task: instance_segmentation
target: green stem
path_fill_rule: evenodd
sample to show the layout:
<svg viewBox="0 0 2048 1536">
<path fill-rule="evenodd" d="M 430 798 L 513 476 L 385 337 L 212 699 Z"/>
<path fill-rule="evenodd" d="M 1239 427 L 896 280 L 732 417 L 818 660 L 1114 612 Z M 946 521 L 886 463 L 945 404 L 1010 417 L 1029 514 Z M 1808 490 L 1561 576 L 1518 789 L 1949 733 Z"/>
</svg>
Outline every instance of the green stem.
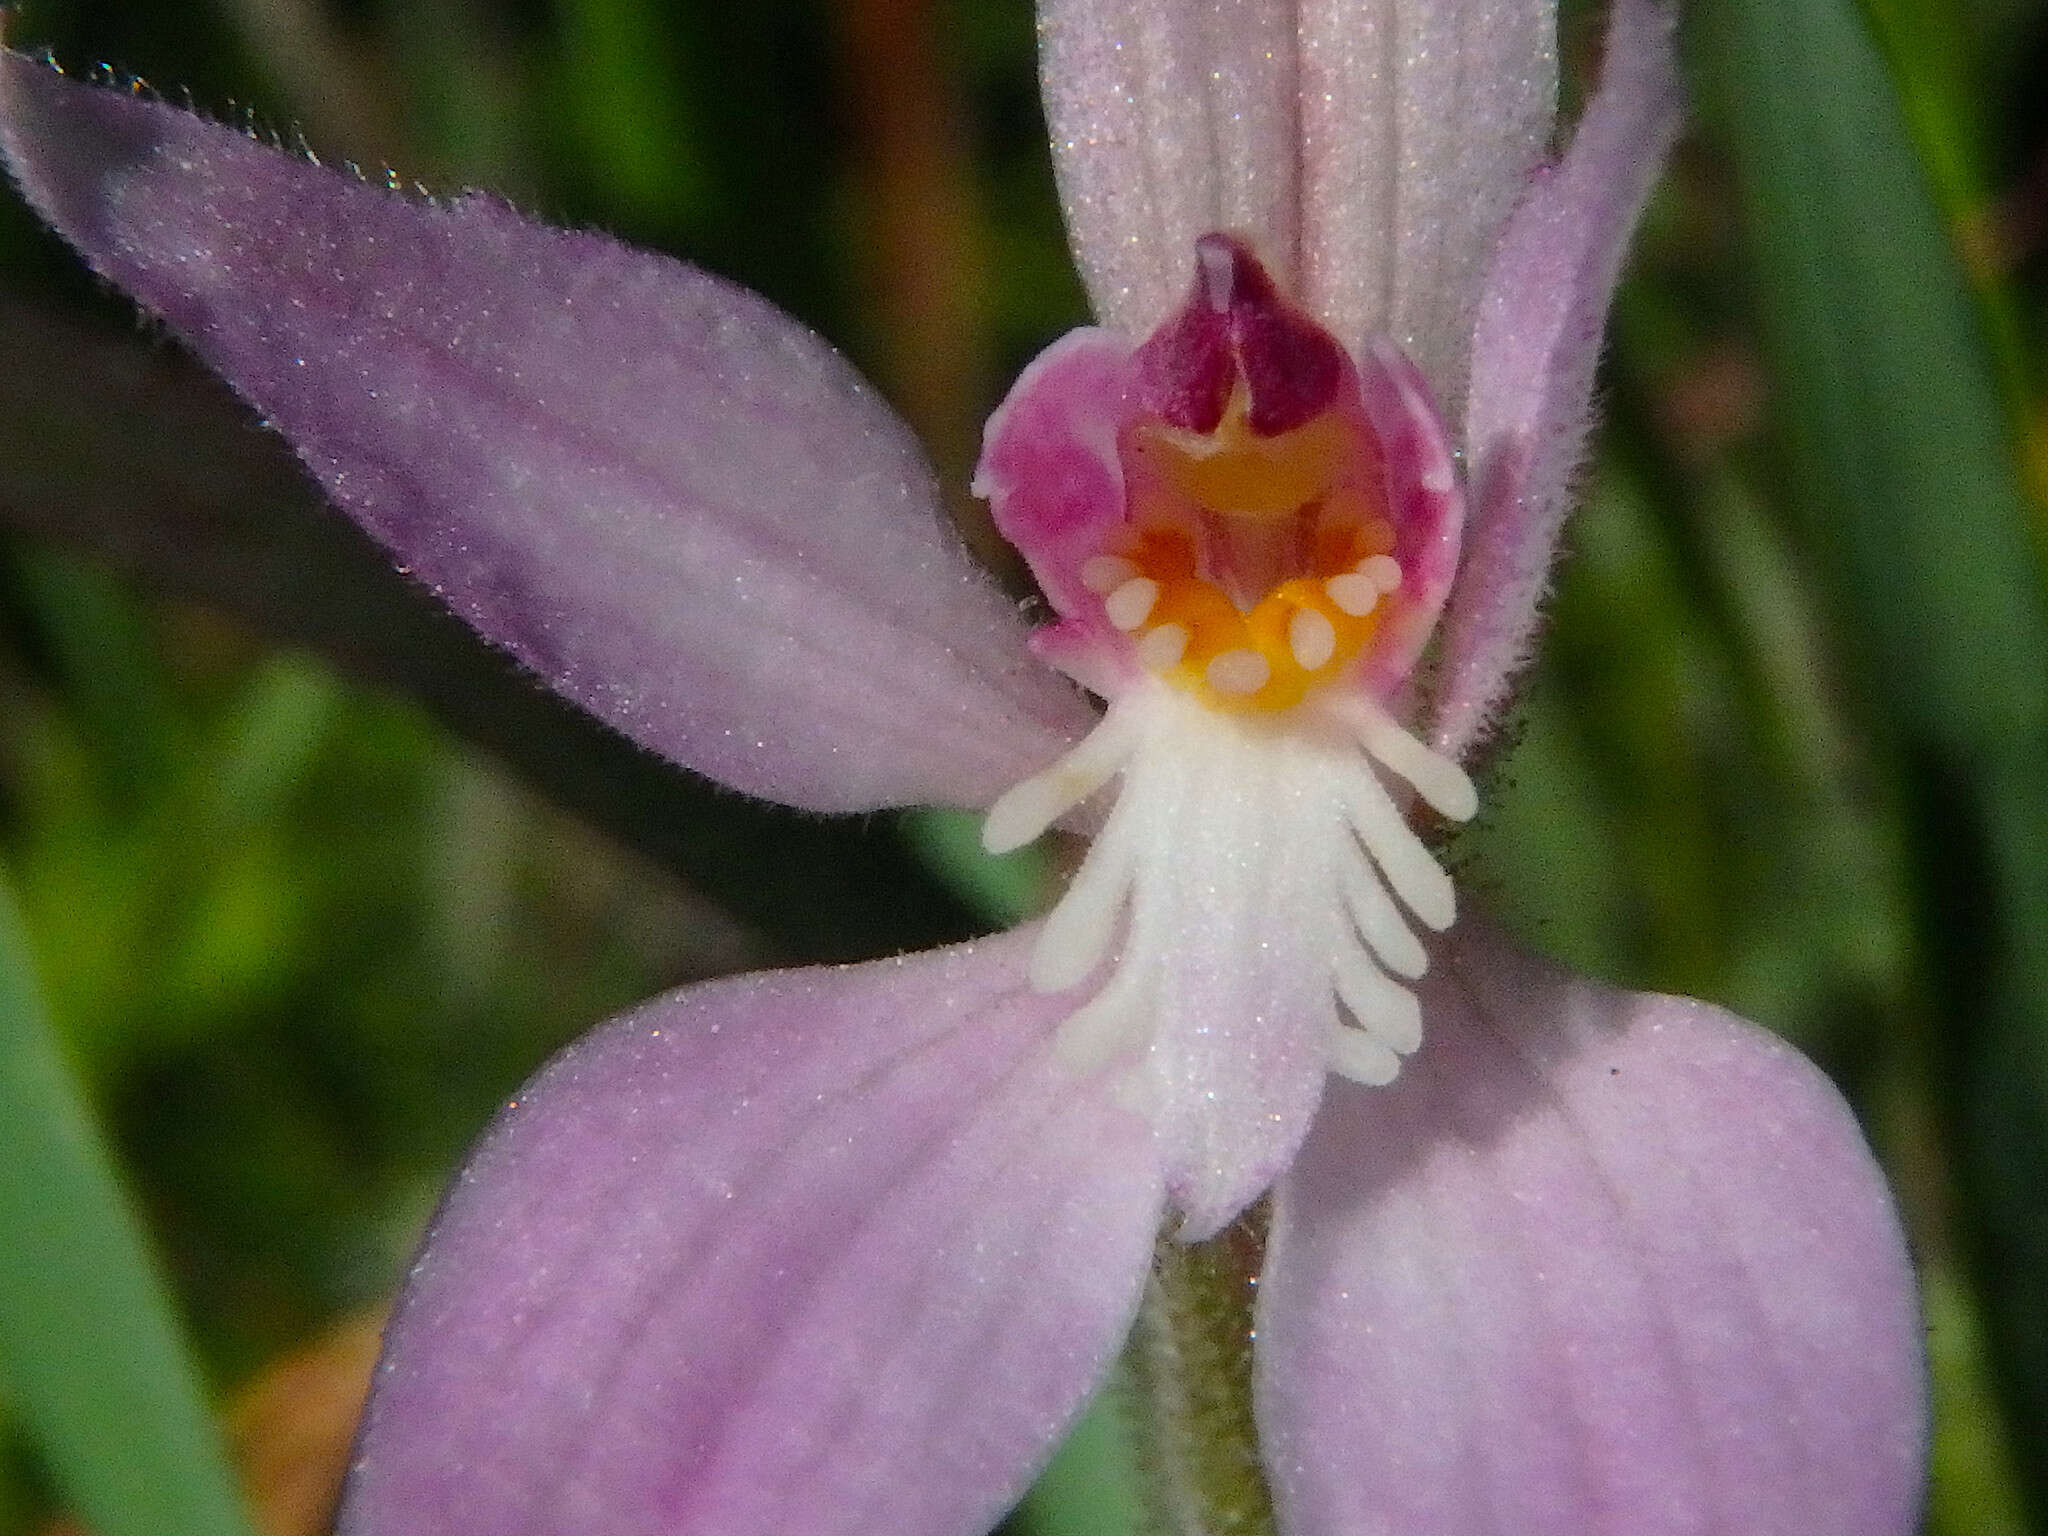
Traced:
<svg viewBox="0 0 2048 1536">
<path fill-rule="evenodd" d="M 1192 1245 L 1161 1237 L 1151 1279 L 1126 1356 L 1133 1416 L 1155 1529 L 1162 1536 L 1278 1536 L 1270 1494 L 1265 1481 L 1252 1409 L 1253 1303 L 1266 1240 L 1267 1213 L 1261 1204 L 1215 1240 Z"/>
</svg>

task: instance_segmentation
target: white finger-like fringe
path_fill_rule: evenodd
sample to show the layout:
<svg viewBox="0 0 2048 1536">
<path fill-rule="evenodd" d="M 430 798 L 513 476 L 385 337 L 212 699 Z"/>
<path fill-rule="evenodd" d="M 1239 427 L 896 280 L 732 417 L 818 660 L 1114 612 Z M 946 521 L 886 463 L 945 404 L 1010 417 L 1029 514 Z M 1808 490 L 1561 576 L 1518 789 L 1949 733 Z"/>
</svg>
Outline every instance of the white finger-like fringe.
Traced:
<svg viewBox="0 0 2048 1536">
<path fill-rule="evenodd" d="M 1329 1029 L 1326 1041 L 1332 1072 L 1369 1087 L 1386 1086 L 1394 1081 L 1398 1074 L 1401 1062 L 1400 1056 L 1383 1042 L 1359 1029 L 1343 1023 L 1335 1023 Z"/>
<path fill-rule="evenodd" d="M 1008 853 L 1035 840 L 1066 814 L 1099 790 L 1124 767 L 1138 739 L 1140 723 L 1131 712 L 1111 709 L 1089 735 L 1049 768 L 1013 786 L 992 805 L 982 825 L 982 847 L 991 854 Z"/>
<path fill-rule="evenodd" d="M 1369 766 L 1364 765 L 1351 777 L 1350 824 L 1393 890 L 1416 917 L 1434 931 L 1446 931 L 1455 920 L 1455 894 L 1450 879 L 1404 819 L 1394 801 Z"/>
<path fill-rule="evenodd" d="M 1353 733 L 1368 753 L 1414 788 L 1426 804 L 1447 819 L 1463 823 L 1477 812 L 1477 792 L 1469 777 L 1455 761 L 1437 753 L 1405 729 L 1368 696 L 1348 694 L 1332 699 L 1326 707 Z"/>
<path fill-rule="evenodd" d="M 1092 1073 L 1119 1057 L 1148 1045 L 1153 1001 L 1143 968 L 1126 957 L 1102 989 L 1063 1022 L 1054 1042 L 1054 1058 L 1080 1076 Z"/>
<path fill-rule="evenodd" d="M 1418 979 L 1427 971 L 1426 951 L 1401 914 L 1374 871 L 1362 862 L 1347 862 L 1344 867 L 1344 890 L 1351 916 L 1361 936 L 1385 969 L 1407 979 Z"/>
<path fill-rule="evenodd" d="M 1040 828 L 1116 775 L 1121 781 L 1097 842 L 1045 926 L 1029 968 L 1033 986 L 1054 993 L 1099 978 L 1058 1029 L 1054 1054 L 1075 1073 L 1115 1070 L 1129 1102 L 1153 1116 L 1189 1234 L 1211 1232 L 1264 1187 L 1304 1133 L 1327 1073 L 1384 1084 L 1423 1037 L 1422 1008 L 1408 985 L 1429 963 L 1413 923 L 1447 927 L 1456 909 L 1450 881 L 1406 822 L 1382 776 L 1386 754 L 1414 767 L 1374 713 L 1347 712 L 1336 722 L 1315 709 L 1251 717 L 1218 710 L 1162 681 L 1127 692 L 1112 703 L 1099 729 L 1059 764 L 999 801 L 986 836 L 992 846 Z"/>
<path fill-rule="evenodd" d="M 1387 977 L 1360 948 L 1344 947 L 1333 958 L 1332 970 L 1339 998 L 1357 1026 L 1399 1054 L 1409 1054 L 1419 1047 L 1422 1036 L 1421 1006 L 1414 993 Z"/>
<path fill-rule="evenodd" d="M 1030 960 L 1028 976 L 1033 989 L 1047 993 L 1063 991 L 1084 981 L 1096 970 L 1111 947 L 1130 888 L 1135 851 L 1131 820 L 1112 818 L 1090 850 L 1058 905 L 1048 916 Z"/>
</svg>

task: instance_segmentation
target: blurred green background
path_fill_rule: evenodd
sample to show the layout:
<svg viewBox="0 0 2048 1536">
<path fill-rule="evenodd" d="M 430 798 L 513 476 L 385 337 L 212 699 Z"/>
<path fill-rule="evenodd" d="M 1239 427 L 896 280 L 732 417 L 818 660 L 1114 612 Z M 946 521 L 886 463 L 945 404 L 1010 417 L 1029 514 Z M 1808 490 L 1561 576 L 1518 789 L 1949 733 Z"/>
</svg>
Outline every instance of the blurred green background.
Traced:
<svg viewBox="0 0 2048 1536">
<path fill-rule="evenodd" d="M 0 1536 L 81 1516 L 103 1536 L 321 1530 L 386 1302 L 452 1162 L 506 1092 L 561 1042 L 652 989 L 757 963 L 868 955 L 972 933 L 1041 899 L 1045 873 L 1028 860 L 983 866 L 956 818 L 828 824 L 743 804 L 672 777 L 534 692 L 383 568 L 240 409 L 0 197 Z M 1687 27 L 1696 122 L 1654 204 L 1613 328 L 1600 439 L 1538 664 L 1458 859 L 1463 887 L 1539 947 L 1609 979 L 1714 998 L 1793 1037 L 1844 1084 L 1894 1176 L 1924 1273 L 1938 1425 L 1927 1530 L 1947 1536 L 2048 1532 L 2048 385 L 2048 0 L 1696 0 Z M 1085 316 L 1053 201 L 1026 0 L 821 0 L 753 6 L 656 0 L 29 0 L 7 34 L 80 70 L 101 64 L 328 158 L 438 189 L 487 184 L 541 215 L 668 249 L 756 287 L 840 344 L 912 419 L 953 487 L 963 486 L 983 415 L 1034 352 Z M 1115 1438 L 1099 1426 L 1017 1519 L 1041 1536 L 1131 1529 Z M 1597 14 L 1568 5 L 1562 49 L 1572 100 L 1598 64 Z M 198 1401 L 218 1407 L 253 1516 L 241 1515 Z"/>
</svg>

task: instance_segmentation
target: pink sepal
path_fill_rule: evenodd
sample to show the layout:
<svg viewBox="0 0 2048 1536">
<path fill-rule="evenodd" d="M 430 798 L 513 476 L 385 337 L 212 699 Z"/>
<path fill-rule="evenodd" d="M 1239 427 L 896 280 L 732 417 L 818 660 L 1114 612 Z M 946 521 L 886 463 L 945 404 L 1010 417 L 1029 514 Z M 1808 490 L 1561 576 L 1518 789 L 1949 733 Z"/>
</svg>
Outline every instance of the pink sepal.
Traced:
<svg viewBox="0 0 2048 1536">
<path fill-rule="evenodd" d="M 1608 306 L 1638 216 L 1680 123 L 1682 101 L 1676 69 L 1676 7 L 1665 0 L 1615 0 L 1600 85 L 1561 161 L 1534 174 L 1494 253 L 1472 337 L 1472 382 L 1464 426 L 1475 505 L 1466 572 L 1444 621 L 1432 742 L 1438 751 L 1461 757 L 1500 719 L 1514 674 L 1527 661 L 1592 417 L 1591 396 Z"/>
</svg>

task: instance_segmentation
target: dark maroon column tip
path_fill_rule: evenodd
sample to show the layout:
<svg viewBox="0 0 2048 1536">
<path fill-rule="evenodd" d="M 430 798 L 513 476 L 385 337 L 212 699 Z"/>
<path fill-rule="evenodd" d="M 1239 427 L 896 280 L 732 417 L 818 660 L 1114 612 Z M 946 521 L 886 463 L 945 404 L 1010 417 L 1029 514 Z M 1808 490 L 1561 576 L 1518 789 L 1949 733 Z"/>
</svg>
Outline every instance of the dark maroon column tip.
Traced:
<svg viewBox="0 0 2048 1536">
<path fill-rule="evenodd" d="M 1216 430 L 1241 379 L 1249 395 L 1248 424 L 1255 434 L 1269 437 L 1301 425 L 1326 409 L 1343 384 L 1343 348 L 1327 331 L 1287 301 L 1246 241 L 1221 232 L 1204 235 L 1195 242 L 1195 273 L 1187 299 L 1140 348 L 1137 355 L 1141 398 L 1148 411 L 1175 427 L 1204 434 Z"/>
</svg>

